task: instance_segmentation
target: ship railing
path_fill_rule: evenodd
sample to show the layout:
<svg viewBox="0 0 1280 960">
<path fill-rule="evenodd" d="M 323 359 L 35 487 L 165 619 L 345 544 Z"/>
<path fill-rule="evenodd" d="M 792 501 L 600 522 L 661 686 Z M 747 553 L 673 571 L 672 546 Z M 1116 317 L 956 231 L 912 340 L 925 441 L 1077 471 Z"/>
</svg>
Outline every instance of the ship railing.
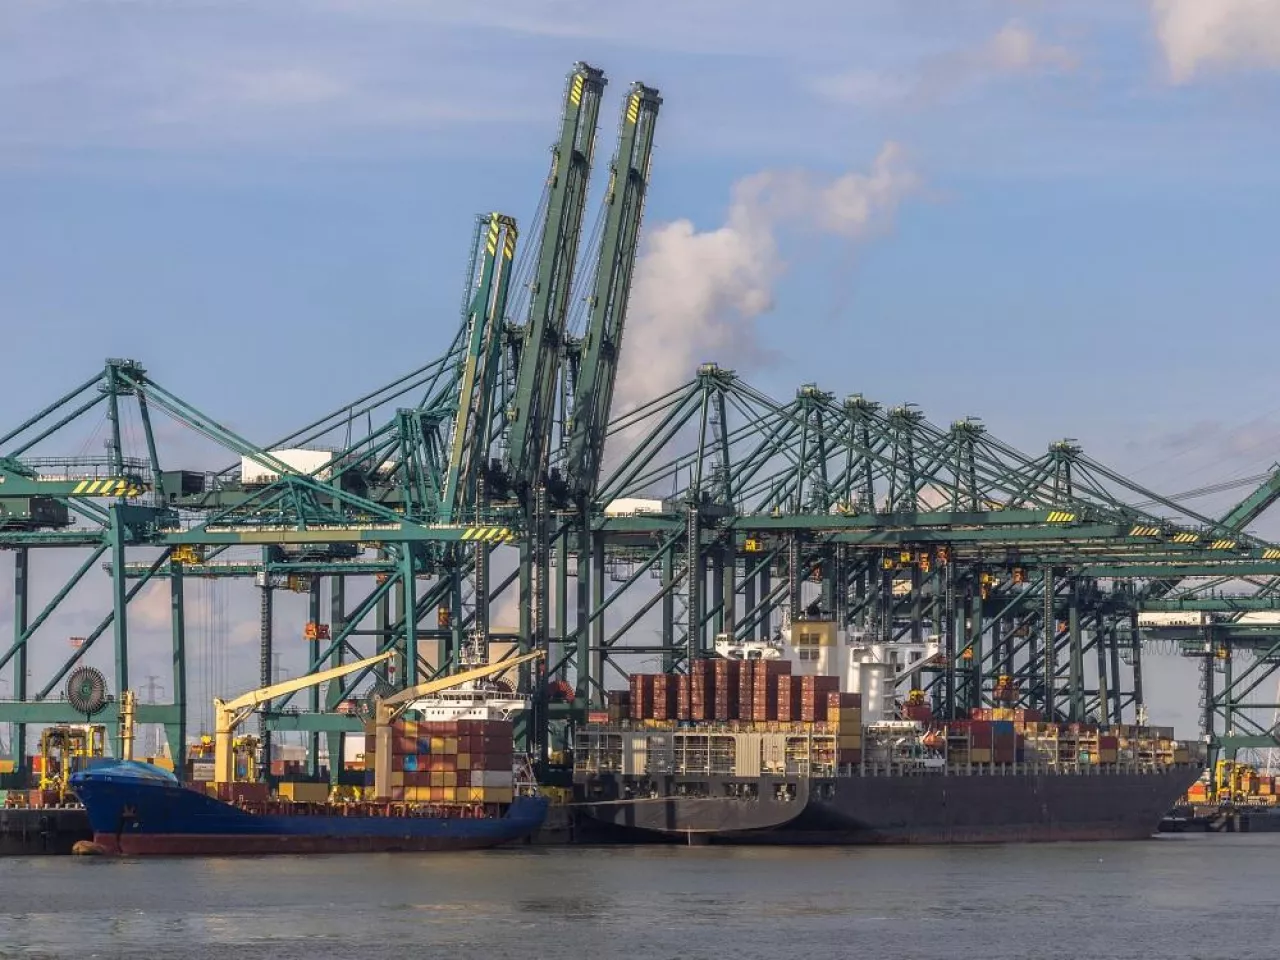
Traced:
<svg viewBox="0 0 1280 960">
<path fill-rule="evenodd" d="M 894 777 L 915 776 L 923 777 L 946 776 L 1019 776 L 1031 775 L 1054 776 L 1111 776 L 1119 774 L 1148 774 L 1171 768 L 1170 764 L 1136 760 L 1104 764 L 1017 763 L 1009 764 L 975 764 L 953 763 L 941 768 L 928 768 L 891 762 L 864 759 L 860 764 L 842 765 L 837 772 L 837 776 L 890 776 Z M 1171 766 L 1194 766 L 1194 764 L 1175 764 Z"/>
</svg>

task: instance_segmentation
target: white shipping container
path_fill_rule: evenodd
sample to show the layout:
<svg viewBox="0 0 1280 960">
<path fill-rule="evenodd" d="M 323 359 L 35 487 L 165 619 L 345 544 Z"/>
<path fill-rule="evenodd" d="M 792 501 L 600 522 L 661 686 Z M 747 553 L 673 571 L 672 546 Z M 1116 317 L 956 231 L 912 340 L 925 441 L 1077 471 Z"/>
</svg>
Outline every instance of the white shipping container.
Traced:
<svg viewBox="0 0 1280 960">
<path fill-rule="evenodd" d="M 295 448 L 268 451 L 271 456 L 300 473 L 307 474 L 315 474 L 316 479 L 327 480 L 331 472 L 327 468 L 334 458 L 334 453 L 330 451 Z M 245 484 L 262 484 L 271 483 L 278 479 L 279 475 L 275 470 L 253 457 L 243 456 L 241 464 L 241 482 Z"/>
<path fill-rule="evenodd" d="M 512 787 L 514 783 L 514 774 L 512 770 L 499 771 L 489 770 L 473 770 L 471 774 L 471 786 L 476 788 L 483 787 Z"/>
<path fill-rule="evenodd" d="M 659 499 L 635 498 L 618 498 L 606 505 L 604 512 L 606 516 L 620 517 L 641 514 L 663 514 L 663 501 Z"/>
<path fill-rule="evenodd" d="M 214 762 L 192 762 L 192 778 L 193 782 L 211 782 L 214 778 Z"/>
</svg>

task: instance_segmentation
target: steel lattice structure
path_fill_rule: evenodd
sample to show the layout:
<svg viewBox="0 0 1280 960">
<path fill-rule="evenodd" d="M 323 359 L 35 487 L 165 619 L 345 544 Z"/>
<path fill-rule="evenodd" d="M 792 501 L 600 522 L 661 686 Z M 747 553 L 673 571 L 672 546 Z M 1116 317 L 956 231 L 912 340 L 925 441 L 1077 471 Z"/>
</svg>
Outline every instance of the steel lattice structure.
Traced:
<svg viewBox="0 0 1280 960">
<path fill-rule="evenodd" d="M 551 653 L 527 681 L 538 696 L 523 733 L 545 765 L 562 731 L 648 657 L 672 672 L 711 652 L 717 635 L 767 638 L 783 623 L 823 617 L 880 644 L 937 636 L 940 655 L 915 666 L 909 679 L 945 716 L 1000 701 L 1034 706 L 1065 719 L 1121 723 L 1144 712 L 1142 611 L 1184 611 L 1201 618 L 1178 637 L 1186 654 L 1205 658 L 1204 730 L 1229 749 L 1275 743 L 1273 728 L 1241 703 L 1280 666 L 1280 629 L 1239 623 L 1240 613 L 1280 607 L 1280 547 L 1242 532 L 1280 496 L 1280 470 L 1223 518 L 1206 517 L 1127 480 L 1064 439 L 1034 458 L 995 438 L 974 418 L 939 427 L 913 406 L 890 406 L 805 385 L 789 401 L 774 400 L 714 363 L 701 366 L 686 385 L 609 421 L 661 97 L 642 83 L 627 89 L 595 246 L 578 255 L 605 75 L 582 63 L 571 72 L 535 241 L 524 251 L 515 219 L 499 212 L 477 218 L 459 329 L 443 356 L 285 437 L 258 446 L 167 390 L 136 361 L 116 360 L 0 438 L 0 546 L 15 556 L 13 639 L 0 658 L 12 672 L 13 700 L 0 703 L 0 720 L 18 723 L 17 758 L 23 759 L 26 725 L 78 721 L 57 687 L 105 635 L 113 645 L 112 690 L 130 689 L 129 603 L 152 581 L 169 584 L 173 666 L 170 704 L 138 704 L 138 722 L 164 724 L 174 759 L 182 761 L 189 703 L 185 588 L 192 577 L 251 578 L 260 592 L 260 675 L 267 686 L 276 645 L 273 600 L 280 589 L 306 593 L 311 672 L 390 649 L 392 669 L 356 675 L 310 695 L 304 710 L 284 699 L 262 709 L 265 759 L 275 730 L 310 733 L 313 772 L 322 734 L 333 757 L 362 720 L 338 708 L 375 685 L 401 687 L 489 654 L 491 608 L 511 591 L 520 605 L 515 644 Z M 49 674 L 28 682 L 30 646 L 46 641 L 49 617 L 96 566 L 106 568 L 112 603 L 95 630 Z M 225 453 L 227 467 L 215 473 L 185 469 L 151 427 L 156 411 Z M 96 459 L 38 456 L 95 414 L 105 417 L 108 453 Z M 28 601 L 43 551 L 75 552 L 80 566 L 39 612 Z M 285 454 L 325 441 L 333 447 L 319 468 L 302 471 Z M 567 324 L 575 290 L 587 296 L 585 331 L 575 337 Z M 131 416 L 143 428 L 132 450 L 122 426 Z M 527 315 L 511 319 L 527 288 Z M 1249 593 L 1220 595 L 1228 583 Z"/>
</svg>

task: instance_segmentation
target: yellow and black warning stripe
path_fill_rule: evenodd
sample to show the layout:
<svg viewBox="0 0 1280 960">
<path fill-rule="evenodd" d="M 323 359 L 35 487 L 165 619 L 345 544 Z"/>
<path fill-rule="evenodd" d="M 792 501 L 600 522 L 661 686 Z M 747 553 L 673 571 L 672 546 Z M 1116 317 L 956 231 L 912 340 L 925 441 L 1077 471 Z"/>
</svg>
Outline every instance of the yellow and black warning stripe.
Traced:
<svg viewBox="0 0 1280 960">
<path fill-rule="evenodd" d="M 1210 544 L 1209 549 L 1214 550 L 1227 550 L 1234 549 L 1237 545 L 1236 541 L 1228 539 L 1219 539 Z"/>
<path fill-rule="evenodd" d="M 1060 523 L 1071 522 L 1075 520 L 1075 514 L 1067 511 L 1050 511 L 1047 517 L 1047 522 L 1056 523 Z"/>
<path fill-rule="evenodd" d="M 1155 537 L 1160 535 L 1161 531 L 1158 526 L 1144 525 L 1134 525 L 1127 535 L 1130 537 Z"/>
<path fill-rule="evenodd" d="M 497 243 L 499 235 L 500 227 L 499 221 L 497 215 L 491 216 L 486 240 L 486 250 L 489 256 L 495 256 L 497 249 Z"/>
<path fill-rule="evenodd" d="M 579 105 L 581 100 L 584 87 L 584 80 L 583 75 L 574 75 L 571 85 L 569 96 L 570 103 L 575 106 Z"/>
<path fill-rule="evenodd" d="M 639 94 L 634 94 L 629 98 L 626 115 L 626 119 L 629 124 L 633 124 L 637 123 L 639 110 L 640 100 Z"/>
<path fill-rule="evenodd" d="M 1174 535 L 1173 540 L 1174 543 L 1195 543 L 1200 540 L 1200 536 L 1192 532 L 1179 532 Z"/>
<path fill-rule="evenodd" d="M 72 490 L 72 495 L 87 496 L 114 497 L 136 497 L 142 492 L 140 487 L 131 480 L 120 478 L 108 478 L 99 480 L 80 480 Z"/>
<path fill-rule="evenodd" d="M 464 529 L 461 539 L 465 541 L 478 541 L 490 543 L 509 542 L 515 539 L 515 535 L 509 528 L 501 527 L 471 527 Z"/>
</svg>

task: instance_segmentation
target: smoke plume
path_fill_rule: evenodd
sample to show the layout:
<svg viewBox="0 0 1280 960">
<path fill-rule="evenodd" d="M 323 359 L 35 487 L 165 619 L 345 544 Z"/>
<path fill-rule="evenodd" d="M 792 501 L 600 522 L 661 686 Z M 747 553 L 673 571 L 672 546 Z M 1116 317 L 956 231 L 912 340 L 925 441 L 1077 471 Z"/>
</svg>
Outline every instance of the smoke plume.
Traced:
<svg viewBox="0 0 1280 960">
<path fill-rule="evenodd" d="M 637 266 L 613 411 L 615 416 L 689 381 L 699 363 L 713 361 L 729 367 L 750 367 L 764 356 L 756 321 L 774 307 L 774 288 L 787 267 L 779 248 L 779 233 L 785 228 L 849 239 L 862 238 L 870 229 L 890 221 L 899 201 L 919 185 L 898 144 L 886 143 L 867 173 L 851 172 L 829 179 L 804 171 L 764 171 L 737 181 L 723 226 L 701 232 L 687 218 L 664 224 L 649 232 Z"/>
</svg>

